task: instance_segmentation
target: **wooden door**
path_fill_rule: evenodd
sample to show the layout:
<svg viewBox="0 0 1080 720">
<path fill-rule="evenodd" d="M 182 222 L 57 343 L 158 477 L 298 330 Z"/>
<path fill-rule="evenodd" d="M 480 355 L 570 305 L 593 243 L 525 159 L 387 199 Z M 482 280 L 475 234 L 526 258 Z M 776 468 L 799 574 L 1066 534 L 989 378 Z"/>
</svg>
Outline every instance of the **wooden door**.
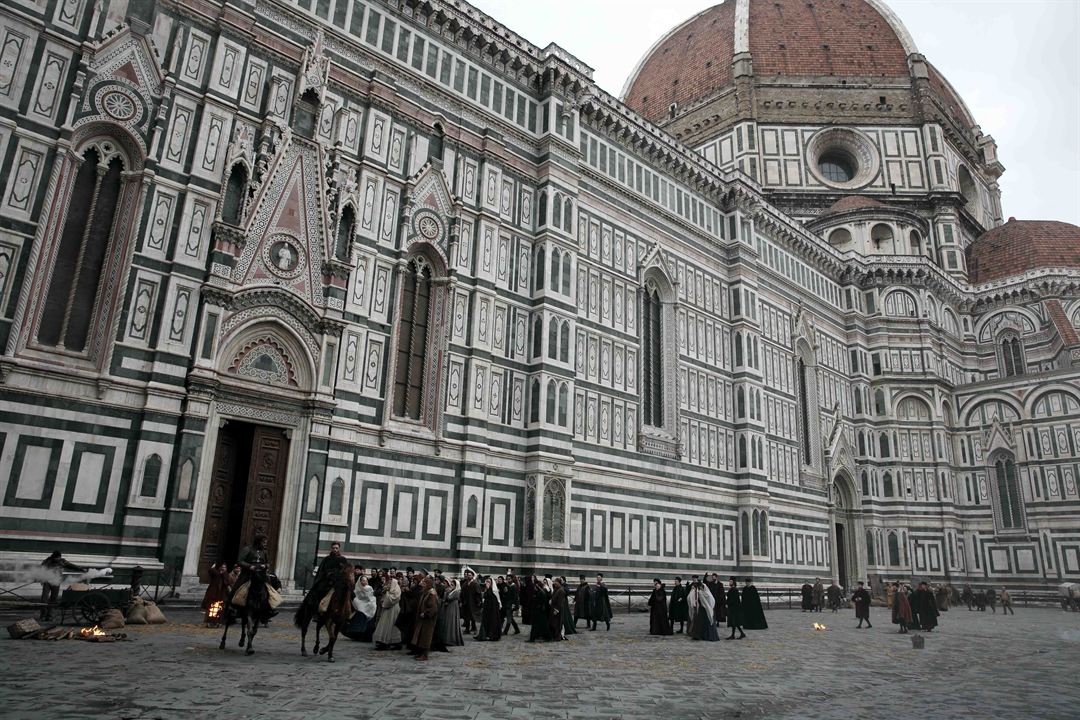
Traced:
<svg viewBox="0 0 1080 720">
<path fill-rule="evenodd" d="M 288 461 L 289 441 L 282 429 L 258 426 L 254 431 L 250 468 L 248 477 L 241 540 L 242 544 L 248 545 L 259 531 L 267 536 L 271 568 L 277 565 L 277 551 Z"/>
<path fill-rule="evenodd" d="M 207 507 L 203 539 L 199 559 L 198 574 L 201 582 L 209 582 L 209 572 L 211 564 L 224 560 L 223 556 L 227 539 L 231 501 L 237 461 L 237 440 L 234 434 L 225 426 L 219 432 Z"/>
</svg>

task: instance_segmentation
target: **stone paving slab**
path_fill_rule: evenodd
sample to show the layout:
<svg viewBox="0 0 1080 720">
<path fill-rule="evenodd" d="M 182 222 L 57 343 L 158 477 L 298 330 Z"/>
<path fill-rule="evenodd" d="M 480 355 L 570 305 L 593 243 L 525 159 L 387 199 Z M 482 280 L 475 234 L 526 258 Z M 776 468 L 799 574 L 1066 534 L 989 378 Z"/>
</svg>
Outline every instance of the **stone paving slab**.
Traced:
<svg viewBox="0 0 1080 720">
<path fill-rule="evenodd" d="M 926 649 L 913 650 L 908 636 L 896 634 L 885 609 L 873 609 L 874 628 L 858 630 L 852 612 L 811 614 L 779 609 L 768 614 L 770 630 L 750 632 L 747 640 L 700 643 L 681 636 L 649 638 L 647 614 L 618 615 L 609 631 L 581 632 L 564 643 L 528 644 L 524 633 L 493 643 L 471 643 L 421 664 L 402 653 L 375 652 L 370 646 L 340 639 L 334 664 L 299 654 L 299 636 L 284 613 L 256 636 L 256 655 L 247 658 L 236 645 L 240 634 L 231 630 L 227 650 L 218 650 L 220 631 L 198 627 L 199 614 L 174 610 L 170 625 L 128 627 L 131 642 L 108 644 L 0 640 L 0 718 L 188 719 L 223 713 L 228 720 L 305 718 L 503 720 L 507 718 L 594 718 L 688 720 L 779 718 L 851 718 L 890 712 L 957 718 L 992 715 L 1001 718 L 1080 719 L 1080 684 L 1074 678 L 1080 663 L 1080 613 L 1028 608 L 1008 617 L 958 609 L 943 614 L 941 628 L 926 636 Z M 827 623 L 828 631 L 813 631 L 811 622 Z"/>
</svg>

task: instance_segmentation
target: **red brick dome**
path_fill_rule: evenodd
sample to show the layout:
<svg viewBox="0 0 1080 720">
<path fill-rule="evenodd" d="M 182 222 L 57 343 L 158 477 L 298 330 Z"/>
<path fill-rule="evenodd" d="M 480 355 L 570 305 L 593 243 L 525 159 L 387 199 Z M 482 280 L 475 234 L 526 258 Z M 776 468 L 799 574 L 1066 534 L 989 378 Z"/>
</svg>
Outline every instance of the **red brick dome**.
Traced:
<svg viewBox="0 0 1080 720">
<path fill-rule="evenodd" d="M 908 55 L 917 51 L 909 34 L 896 17 L 878 0 L 747 0 L 746 19 L 736 17 L 738 0 L 725 0 L 673 28 L 649 50 L 630 76 L 623 91 L 623 100 L 629 107 L 655 123 L 667 117 L 672 102 L 680 108 L 690 106 L 732 85 L 732 63 L 736 54 L 748 52 L 752 58 L 753 74 L 760 77 L 909 78 Z"/>
<path fill-rule="evenodd" d="M 976 284 L 1016 275 L 1038 268 L 1071 268 L 1080 269 L 1080 227 L 1068 223 L 1056 221 L 1019 221 L 1011 217 L 1008 222 L 984 233 L 967 248 L 966 254 L 970 281 Z"/>
</svg>

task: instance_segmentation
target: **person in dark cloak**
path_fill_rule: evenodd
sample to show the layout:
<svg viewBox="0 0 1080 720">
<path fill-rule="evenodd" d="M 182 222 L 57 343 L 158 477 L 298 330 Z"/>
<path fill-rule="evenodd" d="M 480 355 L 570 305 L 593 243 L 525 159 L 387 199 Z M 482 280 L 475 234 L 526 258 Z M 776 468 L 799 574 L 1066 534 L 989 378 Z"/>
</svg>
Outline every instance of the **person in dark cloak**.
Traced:
<svg viewBox="0 0 1080 720">
<path fill-rule="evenodd" d="M 533 594 L 535 590 L 536 576 L 531 573 L 526 576 L 521 584 L 520 591 L 521 616 L 523 625 L 531 625 L 531 614 L 533 602 Z"/>
<path fill-rule="evenodd" d="M 713 617 L 714 625 L 718 625 L 725 619 L 724 608 L 726 601 L 723 584 L 714 571 L 705 584 L 714 598 Z"/>
<path fill-rule="evenodd" d="M 228 588 L 227 581 L 228 569 L 226 564 L 222 562 L 213 564 L 210 569 L 208 586 L 203 598 L 201 606 L 205 612 L 204 621 L 208 626 L 219 623 L 224 602 L 228 595 Z M 212 619 L 209 614 L 211 607 L 218 602 L 222 603 L 218 607 L 219 616 Z"/>
<path fill-rule="evenodd" d="M 991 609 L 994 614 L 996 614 L 997 594 L 993 587 L 987 589 L 986 593 L 987 603 Z M 939 608 L 940 610 L 940 603 Z"/>
<path fill-rule="evenodd" d="M 520 606 L 520 589 L 518 579 L 511 572 L 500 590 L 502 598 L 504 621 L 504 626 L 502 630 L 502 635 L 507 635 L 512 625 L 515 634 L 520 634 L 520 630 L 515 618 L 515 613 Z"/>
<path fill-rule="evenodd" d="M 950 592 L 948 586 L 942 585 L 934 589 L 939 611 L 948 611 L 950 604 Z"/>
<path fill-rule="evenodd" d="M 562 623 L 563 639 L 566 640 L 568 635 L 577 634 L 576 627 L 576 621 L 571 610 L 569 593 L 567 590 L 569 586 L 565 577 L 561 577 L 560 581 L 563 592 L 561 619 Z"/>
<path fill-rule="evenodd" d="M 866 622 L 868 628 L 872 628 L 870 621 L 869 615 L 871 600 L 871 596 L 868 590 L 864 586 L 863 582 L 859 580 L 857 589 L 852 594 L 852 600 L 855 607 L 856 617 L 859 622 L 857 629 L 861 629 L 864 621 Z"/>
<path fill-rule="evenodd" d="M 746 637 L 743 627 L 742 601 L 735 577 L 731 577 L 729 587 L 727 591 L 727 626 L 731 628 L 731 636 L 726 639 L 743 639 Z M 739 633 L 738 638 L 735 637 L 736 629 Z"/>
<path fill-rule="evenodd" d="M 436 634 L 435 630 L 437 622 L 439 606 L 439 600 L 431 578 L 426 575 L 416 584 L 420 591 L 415 611 L 416 615 L 413 624 L 413 633 L 409 647 L 409 654 L 414 655 L 418 661 L 428 661 L 428 651 L 432 648 Z"/>
<path fill-rule="evenodd" d="M 904 634 L 908 633 L 908 628 L 914 626 L 911 607 L 907 588 L 901 586 L 899 582 L 895 582 L 894 587 L 892 613 L 892 623 L 899 626 L 899 633 Z"/>
<path fill-rule="evenodd" d="M 650 635 L 669 636 L 673 634 L 668 614 L 667 594 L 663 584 L 659 578 L 654 578 L 653 583 L 653 589 L 648 602 L 650 610 Z"/>
<path fill-rule="evenodd" d="M 918 617 L 919 627 L 926 632 L 931 632 L 937 626 L 939 613 L 935 599 L 925 581 L 919 583 L 911 602 L 912 613 Z"/>
<path fill-rule="evenodd" d="M 310 591 L 303 597 L 303 603 L 312 608 L 312 615 L 316 614 L 317 607 L 327 594 L 332 591 L 338 578 L 349 563 L 347 559 L 342 555 L 340 542 L 333 542 L 330 546 L 329 554 L 322 559 L 318 569 Z"/>
<path fill-rule="evenodd" d="M 685 628 L 685 623 L 689 621 L 689 617 L 687 599 L 687 588 L 682 584 L 681 577 L 676 577 L 674 581 L 674 585 L 671 590 L 669 606 L 669 619 L 673 628 L 675 623 L 679 622 L 679 629 L 674 632 L 683 633 Z"/>
<path fill-rule="evenodd" d="M 584 575 L 579 576 L 579 584 L 575 593 L 574 618 L 575 627 L 580 619 L 585 619 L 587 629 L 591 629 L 591 606 L 590 587 Z"/>
<path fill-rule="evenodd" d="M 984 590 L 977 590 L 974 595 L 974 603 L 977 610 L 983 612 L 985 611 L 987 603 L 987 597 Z"/>
<path fill-rule="evenodd" d="M 598 621 L 603 621 L 606 625 L 606 629 L 610 631 L 611 620 L 613 615 L 609 599 L 608 589 L 603 583 L 603 574 L 596 574 L 596 583 L 590 589 L 590 613 L 592 625 L 592 630 L 596 631 Z"/>
<path fill-rule="evenodd" d="M 483 597 L 483 591 L 476 579 L 474 572 L 470 569 L 465 569 L 463 573 L 464 579 L 461 589 L 460 601 L 461 605 L 460 611 L 462 618 L 464 632 L 470 634 L 477 633 L 477 622 L 480 616 Z"/>
<path fill-rule="evenodd" d="M 549 605 L 549 614 L 548 619 L 549 629 L 552 639 L 557 640 L 566 640 L 564 633 L 564 623 L 568 606 L 565 590 L 560 579 L 556 578 L 552 581 L 552 593 Z"/>
<path fill-rule="evenodd" d="M 973 609 L 974 601 L 974 594 L 970 585 L 971 584 L 964 584 L 961 594 L 961 602 L 965 604 L 970 612 Z"/>
<path fill-rule="evenodd" d="M 551 640 L 550 627 L 546 620 L 549 610 L 551 594 L 535 575 L 532 589 L 530 613 L 531 623 L 529 642 L 540 642 Z"/>
<path fill-rule="evenodd" d="M 40 598 L 41 604 L 40 619 L 47 622 L 51 620 L 52 608 L 56 605 L 64 572 L 85 572 L 84 568 L 77 566 L 63 558 L 60 550 L 54 550 L 46 559 L 41 562 L 42 571 L 41 578 L 42 589 Z"/>
<path fill-rule="evenodd" d="M 813 609 L 817 612 L 821 612 L 824 606 L 825 590 L 824 586 L 820 578 L 816 578 L 813 588 Z"/>
<path fill-rule="evenodd" d="M 801 611 L 804 612 L 812 611 L 813 607 L 813 587 L 809 582 L 805 582 L 801 587 Z"/>
<path fill-rule="evenodd" d="M 502 617 L 501 599 L 492 579 L 488 577 L 483 582 L 481 617 L 478 632 L 475 638 L 478 641 L 497 641 L 501 639 Z"/>
<path fill-rule="evenodd" d="M 420 603 L 423 593 L 419 580 L 419 576 L 413 575 L 407 589 L 403 591 L 400 604 L 400 612 L 397 619 L 397 627 L 400 631 L 404 642 L 408 644 L 413 636 L 414 627 L 417 617 L 417 609 Z"/>
<path fill-rule="evenodd" d="M 841 589 L 834 580 L 827 589 L 826 592 L 828 599 L 828 603 L 830 610 L 834 613 L 838 612 L 841 603 L 842 595 Z"/>
<path fill-rule="evenodd" d="M 743 629 L 760 630 L 768 629 L 768 626 L 757 589 L 754 585 L 751 578 L 746 578 L 742 593 L 742 625 Z"/>
</svg>

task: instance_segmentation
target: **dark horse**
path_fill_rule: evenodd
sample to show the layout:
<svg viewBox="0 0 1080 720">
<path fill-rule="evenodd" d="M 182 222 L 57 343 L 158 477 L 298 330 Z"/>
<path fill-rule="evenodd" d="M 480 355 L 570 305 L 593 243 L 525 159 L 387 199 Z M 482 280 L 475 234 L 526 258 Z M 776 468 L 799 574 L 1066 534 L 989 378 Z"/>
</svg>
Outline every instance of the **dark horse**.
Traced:
<svg viewBox="0 0 1080 720">
<path fill-rule="evenodd" d="M 312 617 L 316 620 L 316 633 L 313 651 L 315 655 L 326 654 L 329 662 L 334 662 L 333 651 L 339 632 L 347 626 L 353 613 L 352 600 L 355 583 L 355 570 L 347 564 L 341 571 L 333 576 L 329 602 L 325 611 L 320 611 L 320 605 L 326 595 L 315 597 L 309 592 L 295 613 L 294 623 L 302 632 L 302 655 L 306 657 L 306 636 Z M 320 631 L 325 626 L 328 638 L 326 646 L 320 650 Z"/>
<path fill-rule="evenodd" d="M 219 648 L 224 650 L 229 627 L 239 619 L 241 623 L 241 637 L 238 645 L 244 648 L 246 639 L 246 655 L 254 654 L 252 643 L 260 623 L 266 625 L 273 613 L 270 603 L 266 570 L 262 568 L 254 569 L 250 572 L 248 592 L 245 604 L 241 606 L 233 606 L 231 595 L 226 602 L 224 610 L 224 630 Z"/>
</svg>

